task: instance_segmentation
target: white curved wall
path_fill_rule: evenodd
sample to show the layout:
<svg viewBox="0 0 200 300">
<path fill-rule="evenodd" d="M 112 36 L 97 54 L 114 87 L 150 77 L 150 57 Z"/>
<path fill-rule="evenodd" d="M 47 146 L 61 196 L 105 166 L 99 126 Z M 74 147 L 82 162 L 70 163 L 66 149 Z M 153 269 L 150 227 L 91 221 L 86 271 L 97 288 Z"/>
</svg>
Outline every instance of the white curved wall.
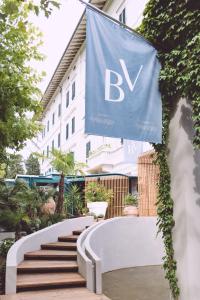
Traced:
<svg viewBox="0 0 200 300">
<path fill-rule="evenodd" d="M 164 252 L 162 240 L 160 235 L 157 236 L 157 231 L 158 229 L 156 225 L 157 219 L 153 217 L 120 217 L 118 218 L 114 218 L 103 222 L 91 232 L 88 235 L 85 241 L 85 246 L 86 252 L 89 258 L 92 259 L 96 266 L 96 292 L 101 294 L 101 274 L 113 270 L 130 267 L 154 265 L 161 265 Z"/>
</svg>

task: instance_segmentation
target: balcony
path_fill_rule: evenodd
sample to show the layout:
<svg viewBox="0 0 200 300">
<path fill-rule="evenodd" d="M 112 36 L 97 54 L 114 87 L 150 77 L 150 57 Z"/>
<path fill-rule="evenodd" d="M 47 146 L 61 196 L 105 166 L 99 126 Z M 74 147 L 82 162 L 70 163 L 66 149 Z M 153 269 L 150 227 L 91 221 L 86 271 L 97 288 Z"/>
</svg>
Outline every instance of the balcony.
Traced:
<svg viewBox="0 0 200 300">
<path fill-rule="evenodd" d="M 116 149 L 112 149 L 112 148 L 105 145 L 98 147 L 94 152 L 92 152 L 88 158 L 87 164 L 88 166 L 88 171 L 93 173 L 106 172 L 112 172 L 113 169 L 115 165 L 123 162 L 124 160 L 123 147 L 119 147 Z"/>
</svg>

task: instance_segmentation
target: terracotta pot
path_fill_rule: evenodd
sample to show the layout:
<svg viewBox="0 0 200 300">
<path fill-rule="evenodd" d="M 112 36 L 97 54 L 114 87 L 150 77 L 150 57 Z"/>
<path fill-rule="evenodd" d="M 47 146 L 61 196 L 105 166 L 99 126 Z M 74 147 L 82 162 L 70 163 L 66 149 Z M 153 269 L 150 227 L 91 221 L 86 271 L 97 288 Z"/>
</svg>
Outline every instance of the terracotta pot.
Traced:
<svg viewBox="0 0 200 300">
<path fill-rule="evenodd" d="M 53 215 L 55 213 L 56 205 L 54 200 L 53 197 L 51 197 L 47 200 L 49 201 L 43 205 L 41 211 L 42 209 L 42 212 L 48 215 Z"/>
<path fill-rule="evenodd" d="M 124 207 L 123 211 L 123 215 L 126 216 L 138 216 L 138 208 L 136 206 L 128 205 Z"/>
</svg>

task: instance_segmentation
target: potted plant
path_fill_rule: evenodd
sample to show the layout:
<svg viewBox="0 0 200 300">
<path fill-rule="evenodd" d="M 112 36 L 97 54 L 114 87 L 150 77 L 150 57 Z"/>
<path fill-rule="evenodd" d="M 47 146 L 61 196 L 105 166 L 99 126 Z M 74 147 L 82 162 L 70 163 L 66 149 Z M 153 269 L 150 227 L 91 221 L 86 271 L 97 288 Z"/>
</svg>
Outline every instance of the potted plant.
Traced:
<svg viewBox="0 0 200 300">
<path fill-rule="evenodd" d="M 135 195 L 129 194 L 125 196 L 124 201 L 125 206 L 123 211 L 123 215 L 128 216 L 138 216 L 138 200 L 137 195 Z"/>
<path fill-rule="evenodd" d="M 98 218 L 100 215 L 105 217 L 106 211 L 109 203 L 113 197 L 113 191 L 100 184 L 96 182 L 90 182 L 86 185 L 85 192 L 85 201 L 86 199 L 88 209 L 90 214 L 93 214 Z"/>
</svg>

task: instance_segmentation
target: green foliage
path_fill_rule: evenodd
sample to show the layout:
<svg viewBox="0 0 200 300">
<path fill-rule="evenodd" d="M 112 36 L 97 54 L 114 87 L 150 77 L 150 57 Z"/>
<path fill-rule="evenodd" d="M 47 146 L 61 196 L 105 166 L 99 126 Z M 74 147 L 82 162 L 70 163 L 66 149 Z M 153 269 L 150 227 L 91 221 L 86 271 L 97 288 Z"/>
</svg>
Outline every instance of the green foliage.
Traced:
<svg viewBox="0 0 200 300">
<path fill-rule="evenodd" d="M 43 215 L 42 209 L 42 205 L 47 202 L 49 197 L 51 197 L 55 190 L 45 191 L 43 189 L 34 187 L 30 188 L 24 181 L 18 181 L 14 187 L 9 187 L 3 184 L 0 185 L 0 226 L 7 230 L 16 232 L 16 239 L 20 238 L 20 233 L 22 230 L 28 233 L 30 233 L 39 229 L 41 223 L 40 219 Z"/>
<path fill-rule="evenodd" d="M 185 0 L 168 0 L 164 1 L 150 0 L 145 10 L 143 22 L 140 31 L 147 39 L 151 41 L 157 50 L 162 66 L 160 78 L 160 86 L 162 94 L 166 99 L 166 103 L 171 104 L 169 103 L 181 97 L 185 97 L 189 99 L 193 107 L 193 111 L 194 129 L 195 133 L 194 138 L 194 145 L 198 148 L 200 148 L 200 68 L 199 60 L 200 52 L 200 10 L 189 10 Z"/>
<path fill-rule="evenodd" d="M 6 258 L 8 252 L 11 247 L 14 243 L 15 242 L 14 239 L 8 238 L 6 239 L 4 239 L 0 244 L 0 256 Z"/>
<path fill-rule="evenodd" d="M 66 195 L 65 193 L 65 199 L 64 203 L 65 209 L 67 213 L 73 216 L 80 215 L 82 214 L 82 212 L 84 204 L 82 197 L 82 195 L 78 186 L 74 184 L 68 188 Z"/>
<path fill-rule="evenodd" d="M 7 165 L 6 170 L 5 177 L 8 178 L 14 179 L 15 178 L 17 174 L 24 174 L 23 161 L 23 159 L 21 155 L 19 154 L 7 154 Z"/>
<path fill-rule="evenodd" d="M 137 196 L 132 194 L 129 194 L 125 196 L 124 201 L 125 205 L 130 205 L 137 206 L 138 205 L 138 201 Z"/>
<path fill-rule="evenodd" d="M 25 139 L 31 138 L 35 135 L 39 127 L 35 121 L 40 109 L 39 101 L 40 92 L 37 86 L 41 77 L 27 64 L 31 59 L 36 60 L 41 60 L 43 56 L 38 53 L 37 49 L 41 42 L 40 39 L 40 34 L 36 28 L 28 21 L 28 11 L 27 4 L 25 1 L 3 0 L 0 5 L 0 33 L 1 31 L 0 40 L 0 104 L 1 108 L 0 115 L 0 152 L 3 156 L 6 147 L 17 149 L 21 148 Z M 26 116 L 27 112 L 32 112 L 34 116 L 31 120 Z"/>
<path fill-rule="evenodd" d="M 65 175 L 72 175 L 76 176 L 79 173 L 83 174 L 83 173 L 82 169 L 86 166 L 84 165 L 86 164 L 82 163 L 75 162 L 73 153 L 71 152 L 63 152 L 59 150 L 55 149 L 52 151 L 52 155 L 51 164 L 54 168 L 56 170 L 59 172 L 64 174 Z"/>
<path fill-rule="evenodd" d="M 79 163 L 74 161 L 74 156 L 72 152 L 70 152 L 66 153 L 59 150 L 53 149 L 52 154 L 51 164 L 57 171 L 61 173 L 59 187 L 59 193 L 58 200 L 56 208 L 56 212 L 61 214 L 63 213 L 64 193 L 64 176 L 67 175 L 77 176 L 78 173 L 83 174 L 83 173 L 82 169 L 86 166 L 85 165 L 84 163 Z"/>
<path fill-rule="evenodd" d="M 42 77 L 36 70 L 30 67 L 30 61 L 38 61 L 43 59 L 43 55 L 38 52 L 38 48 L 41 44 L 41 33 L 30 22 L 30 15 L 33 11 L 37 14 L 42 10 L 46 16 L 50 16 L 53 7 L 59 6 L 57 1 L 44 0 L 38 1 L 29 0 L 25 1 L 11 0 L 2 0 L 0 3 L 0 56 L 0 141 L 0 162 L 2 163 L 5 156 L 5 149 L 9 147 L 17 150 L 23 147 L 24 141 L 34 137 L 40 128 L 37 122 L 39 115 L 41 111 L 41 107 L 39 102 L 41 95 L 38 85 Z"/>
<path fill-rule="evenodd" d="M 40 175 L 40 166 L 38 157 L 37 157 L 32 154 L 30 154 L 30 155 L 26 161 L 25 163 L 26 169 L 26 174 L 31 175 Z"/>
<path fill-rule="evenodd" d="M 160 176 L 158 202 L 157 201 L 158 211 L 158 221 L 159 229 L 162 233 L 166 252 L 164 259 L 164 267 L 171 291 L 174 299 L 177 299 L 179 294 L 178 281 L 176 275 L 176 262 L 174 259 L 172 232 L 175 223 L 173 219 L 173 200 L 170 194 L 170 174 L 167 159 L 168 131 L 171 112 L 174 105 L 179 97 L 185 97 L 190 100 L 193 108 L 194 132 L 194 143 L 195 147 L 200 148 L 200 77 L 199 79 L 200 69 L 199 59 L 200 51 L 200 10 L 189 10 L 184 0 L 150 0 L 146 7 L 142 24 L 139 30 L 155 47 L 158 51 L 158 56 L 162 66 L 160 77 L 160 89 L 162 94 L 163 106 L 163 143 L 160 145 L 154 145 L 157 155 L 157 162 L 160 168 Z"/>
<path fill-rule="evenodd" d="M 39 220 L 38 229 L 42 229 L 48 226 L 50 226 L 63 220 L 64 219 L 66 219 L 66 217 L 63 213 L 63 215 L 55 213 L 56 214 L 50 215 L 42 215 Z"/>
<path fill-rule="evenodd" d="M 103 201 L 110 202 L 113 197 L 113 191 L 110 189 L 108 189 L 104 186 L 98 183 L 94 182 L 90 182 L 86 185 L 85 192 L 85 200 L 88 202 L 99 202 Z"/>
</svg>

